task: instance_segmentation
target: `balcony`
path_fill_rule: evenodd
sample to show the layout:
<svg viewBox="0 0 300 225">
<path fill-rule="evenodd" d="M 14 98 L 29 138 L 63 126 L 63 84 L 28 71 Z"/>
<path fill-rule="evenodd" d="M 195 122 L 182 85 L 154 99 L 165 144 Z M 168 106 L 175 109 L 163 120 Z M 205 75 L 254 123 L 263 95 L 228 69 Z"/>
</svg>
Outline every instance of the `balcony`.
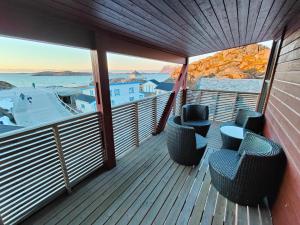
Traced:
<svg viewBox="0 0 300 225">
<path fill-rule="evenodd" d="M 112 109 L 115 150 L 117 159 L 117 166 L 111 170 L 103 172 L 103 166 L 107 158 L 103 142 L 101 113 L 92 113 L 38 127 L 16 131 L 7 134 L 0 139 L 2 148 L 1 177 L 1 216 L 4 224 L 14 224 L 21 221 L 25 224 L 123 224 L 152 223 L 159 224 L 163 223 L 194 224 L 218 224 L 249 220 L 253 224 L 272 224 L 268 207 L 264 204 L 254 208 L 239 206 L 223 198 L 210 184 L 210 176 L 208 170 L 207 160 L 210 153 L 218 149 L 221 143 L 218 128 L 218 122 L 232 120 L 238 108 L 246 108 L 255 109 L 258 95 L 253 93 L 242 93 L 207 90 L 189 90 L 187 94 L 187 102 L 206 104 L 210 106 L 210 119 L 215 121 L 208 134 L 208 146 L 205 156 L 199 166 L 194 168 L 181 166 L 175 163 L 170 159 L 167 151 L 165 134 L 151 136 L 161 116 L 169 96 L 169 93 L 118 106 Z M 182 94 L 178 94 L 172 114 L 178 114 L 180 110 Z"/>
</svg>

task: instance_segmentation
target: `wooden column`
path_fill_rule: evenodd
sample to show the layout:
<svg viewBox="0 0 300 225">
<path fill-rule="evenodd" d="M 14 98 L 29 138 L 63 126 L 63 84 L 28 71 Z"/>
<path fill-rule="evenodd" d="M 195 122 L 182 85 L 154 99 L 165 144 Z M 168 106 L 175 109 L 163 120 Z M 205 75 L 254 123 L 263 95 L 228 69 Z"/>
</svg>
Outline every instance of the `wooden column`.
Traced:
<svg viewBox="0 0 300 225">
<path fill-rule="evenodd" d="M 182 84 L 182 94 L 181 103 L 181 107 L 186 104 L 187 92 L 187 81 L 188 71 L 185 71 L 187 72 L 183 75 L 185 76 Z M 188 64 L 188 61 L 187 62 Z"/>
<path fill-rule="evenodd" d="M 97 109 L 102 115 L 102 124 L 103 136 L 104 148 L 106 152 L 106 160 L 104 166 L 108 169 L 115 167 L 116 163 L 113 133 L 112 119 L 112 115 L 110 97 L 109 81 L 107 59 L 106 50 L 101 41 L 101 37 L 96 34 L 94 37 L 94 46 L 91 52 L 92 63 L 95 88 Z"/>
<path fill-rule="evenodd" d="M 158 134 L 164 130 L 166 123 L 172 110 L 173 105 L 176 100 L 176 97 L 180 89 L 185 81 L 187 76 L 188 66 L 188 58 L 186 58 L 186 60 L 185 64 L 183 64 L 179 75 L 174 86 L 171 94 L 170 95 L 165 107 L 162 115 L 156 128 L 154 135 Z"/>
</svg>

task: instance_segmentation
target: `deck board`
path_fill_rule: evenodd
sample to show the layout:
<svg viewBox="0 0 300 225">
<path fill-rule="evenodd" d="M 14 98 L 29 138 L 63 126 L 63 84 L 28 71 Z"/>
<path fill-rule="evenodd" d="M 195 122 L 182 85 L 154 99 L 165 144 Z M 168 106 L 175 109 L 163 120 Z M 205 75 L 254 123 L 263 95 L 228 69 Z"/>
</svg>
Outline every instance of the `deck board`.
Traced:
<svg viewBox="0 0 300 225">
<path fill-rule="evenodd" d="M 74 187 L 72 195 L 63 195 L 27 219 L 23 224 L 110 224 L 181 224 L 210 224 L 218 225 L 225 224 L 258 224 L 267 225 L 272 224 L 269 210 L 266 204 L 262 203 L 259 207 L 251 207 L 239 206 L 229 201 L 221 195 L 217 191 L 211 184 L 211 179 L 208 168 L 208 158 L 210 154 L 221 146 L 220 135 L 217 125 L 213 125 L 207 136 L 209 143 L 205 154 L 200 164 L 195 167 L 186 167 L 173 162 L 168 155 L 166 143 L 166 137 L 164 133 L 150 138 L 141 144 L 139 148 L 133 150 L 117 161 L 117 167 L 109 171 L 94 175 Z"/>
</svg>

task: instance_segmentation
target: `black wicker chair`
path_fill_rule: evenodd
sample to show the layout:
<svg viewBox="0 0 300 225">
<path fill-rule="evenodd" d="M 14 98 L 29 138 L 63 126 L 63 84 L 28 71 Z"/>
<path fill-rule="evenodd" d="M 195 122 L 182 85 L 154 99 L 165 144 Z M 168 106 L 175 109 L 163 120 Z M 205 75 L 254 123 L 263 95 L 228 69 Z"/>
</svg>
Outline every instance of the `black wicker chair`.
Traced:
<svg viewBox="0 0 300 225">
<path fill-rule="evenodd" d="M 221 126 L 235 126 L 242 127 L 255 133 L 260 134 L 262 133 L 262 131 L 264 124 L 264 117 L 261 113 L 249 110 L 243 109 L 239 109 L 236 116 L 235 121 L 222 123 Z"/>
<path fill-rule="evenodd" d="M 167 135 L 167 145 L 170 156 L 177 163 L 189 166 L 193 165 L 197 165 L 200 161 L 204 153 L 207 143 L 206 139 L 198 134 L 196 134 L 194 129 L 195 128 L 181 125 L 181 120 L 179 116 L 174 116 L 176 117 L 171 117 L 168 121 L 166 129 Z"/>
<path fill-rule="evenodd" d="M 239 151 L 235 151 L 223 149 L 219 151 L 212 153 L 209 158 L 209 166 L 212 183 L 219 192 L 233 202 L 243 205 L 257 205 L 264 197 L 269 195 L 278 185 L 281 173 L 285 164 L 285 156 L 280 146 L 269 140 L 259 135 L 253 133 L 247 132 L 245 137 L 241 144 Z"/>
<path fill-rule="evenodd" d="M 187 104 L 182 107 L 181 120 L 183 125 L 190 126 L 194 128 L 196 132 L 202 136 L 206 137 L 208 131 L 211 124 L 211 121 L 208 120 L 209 116 L 209 110 L 208 106 L 201 105 L 197 104 Z"/>
</svg>

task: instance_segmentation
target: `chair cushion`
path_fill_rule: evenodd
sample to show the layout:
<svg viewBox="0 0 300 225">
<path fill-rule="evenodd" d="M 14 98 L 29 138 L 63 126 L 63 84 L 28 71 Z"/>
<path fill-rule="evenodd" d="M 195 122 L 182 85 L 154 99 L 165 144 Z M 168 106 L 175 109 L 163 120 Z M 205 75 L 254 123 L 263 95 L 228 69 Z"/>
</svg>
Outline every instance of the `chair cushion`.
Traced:
<svg viewBox="0 0 300 225">
<path fill-rule="evenodd" d="M 227 177 L 228 178 L 233 179 L 238 168 L 239 158 L 240 160 L 240 155 L 235 151 L 230 150 L 226 149 L 222 149 L 218 151 L 213 153 L 209 156 L 209 166 L 215 171 L 223 176 Z"/>
<path fill-rule="evenodd" d="M 196 148 L 197 150 L 201 150 L 207 146 L 207 142 L 206 138 L 205 138 L 202 136 L 198 134 L 195 134 L 196 142 Z"/>
</svg>

